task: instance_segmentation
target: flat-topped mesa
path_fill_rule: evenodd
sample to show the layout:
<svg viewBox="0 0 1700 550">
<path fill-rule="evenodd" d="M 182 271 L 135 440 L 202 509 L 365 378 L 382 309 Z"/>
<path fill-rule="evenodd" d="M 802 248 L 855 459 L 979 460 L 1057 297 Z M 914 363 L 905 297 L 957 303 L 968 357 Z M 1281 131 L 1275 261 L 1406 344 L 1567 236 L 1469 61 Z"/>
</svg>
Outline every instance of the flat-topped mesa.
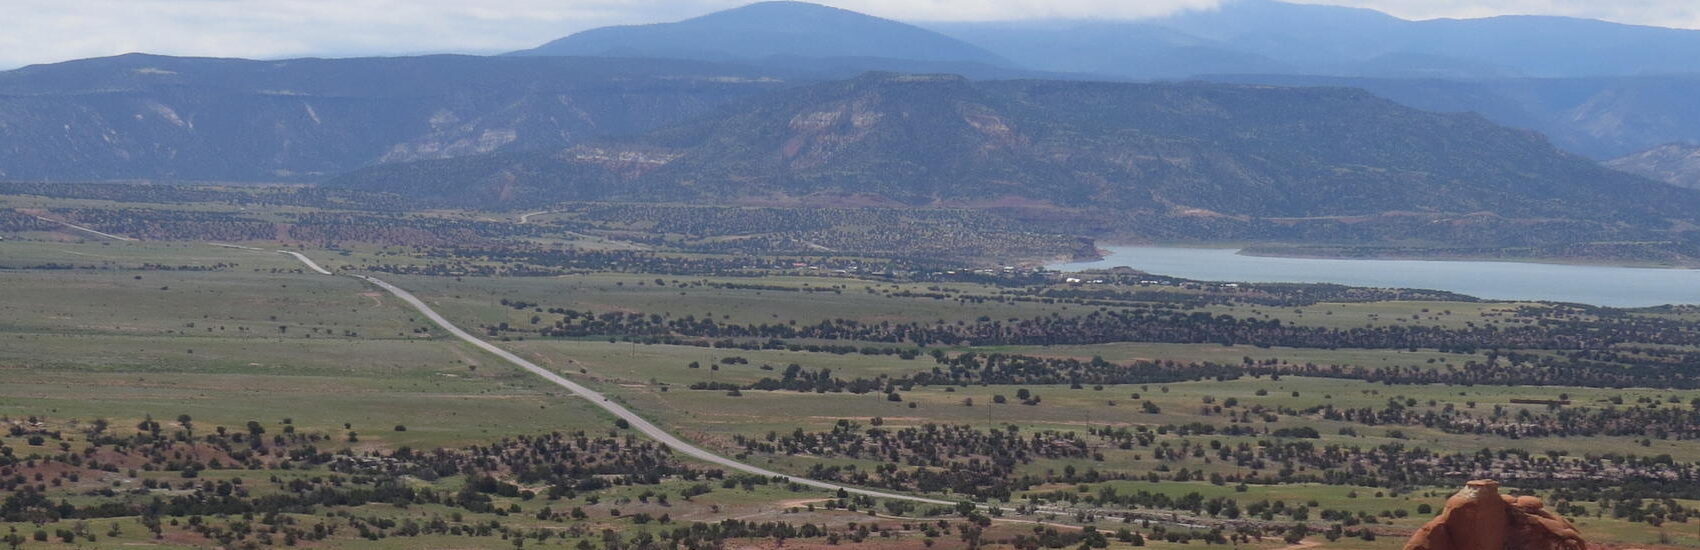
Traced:
<svg viewBox="0 0 1700 550">
<path fill-rule="evenodd" d="M 1587 544 L 1570 522 L 1544 509 L 1544 503 L 1538 498 L 1530 496 L 1514 497 L 1499 495 L 1497 482 L 1490 480 L 1475 480 L 1447 500 L 1445 509 L 1435 518 L 1418 530 L 1405 545 L 1405 550 L 1587 550 Z"/>
</svg>

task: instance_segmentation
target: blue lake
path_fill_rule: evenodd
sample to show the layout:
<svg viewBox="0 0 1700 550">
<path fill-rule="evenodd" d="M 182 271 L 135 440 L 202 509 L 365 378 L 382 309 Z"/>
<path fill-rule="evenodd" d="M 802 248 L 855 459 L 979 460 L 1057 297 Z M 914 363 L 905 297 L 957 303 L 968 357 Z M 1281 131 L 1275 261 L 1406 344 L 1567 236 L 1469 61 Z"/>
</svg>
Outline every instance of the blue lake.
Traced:
<svg viewBox="0 0 1700 550">
<path fill-rule="evenodd" d="M 1700 303 L 1700 270 L 1564 265 L 1513 262 L 1285 258 L 1239 255 L 1237 250 L 1138 246 L 1103 246 L 1109 253 L 1104 260 L 1056 264 L 1051 269 L 1070 271 L 1124 266 L 1156 274 L 1206 281 L 1330 283 L 1358 286 L 1444 290 L 1488 299 L 1511 300 L 1547 300 L 1624 307 Z"/>
</svg>

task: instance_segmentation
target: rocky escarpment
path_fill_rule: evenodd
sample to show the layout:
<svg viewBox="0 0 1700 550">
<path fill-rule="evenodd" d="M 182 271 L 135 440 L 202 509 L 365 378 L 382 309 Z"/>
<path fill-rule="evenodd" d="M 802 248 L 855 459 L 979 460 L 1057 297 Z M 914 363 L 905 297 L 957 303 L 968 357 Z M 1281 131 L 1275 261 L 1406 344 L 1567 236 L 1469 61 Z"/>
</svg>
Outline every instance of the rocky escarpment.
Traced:
<svg viewBox="0 0 1700 550">
<path fill-rule="evenodd" d="M 1700 189 L 1700 145 L 1676 143 L 1661 146 L 1606 162 L 1609 167 L 1630 173 L 1644 176 L 1684 188 Z"/>
<path fill-rule="evenodd" d="M 1448 499 L 1444 510 L 1415 533 L 1405 545 L 1404 550 L 1586 550 L 1588 546 L 1571 522 L 1546 510 L 1541 499 L 1530 496 L 1503 496 L 1498 493 L 1498 483 L 1490 480 L 1469 481 L 1466 487 Z"/>
<path fill-rule="evenodd" d="M 639 133 L 709 113 L 720 106 L 789 86 L 768 70 L 703 62 L 619 59 L 443 56 L 265 61 L 171 57 L 135 54 L 0 71 L 0 180 L 101 180 L 308 181 L 375 164 L 421 161 L 498 152 L 567 147 L 599 137 Z"/>
</svg>

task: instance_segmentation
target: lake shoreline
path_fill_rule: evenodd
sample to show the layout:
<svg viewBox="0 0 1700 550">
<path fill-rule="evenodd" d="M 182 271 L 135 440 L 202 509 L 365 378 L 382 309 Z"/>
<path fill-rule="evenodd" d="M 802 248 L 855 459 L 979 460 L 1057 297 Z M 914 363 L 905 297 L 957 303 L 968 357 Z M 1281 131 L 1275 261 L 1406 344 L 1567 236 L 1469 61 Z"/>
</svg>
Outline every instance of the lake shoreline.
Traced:
<svg viewBox="0 0 1700 550">
<path fill-rule="evenodd" d="M 1442 259 L 1401 257 L 1382 258 L 1273 255 L 1267 251 L 1229 245 L 1194 247 L 1145 245 L 1133 246 L 1101 244 L 1104 255 L 1098 260 L 1056 262 L 1045 267 L 1062 271 L 1084 271 L 1125 267 L 1158 275 L 1213 282 L 1338 284 L 1363 287 L 1427 289 L 1451 292 L 1492 300 L 1569 302 L 1616 307 L 1646 307 L 1671 304 L 1700 304 L 1700 269 L 1668 266 L 1635 266 L 1457 258 Z"/>
<path fill-rule="evenodd" d="M 1418 253 L 1409 254 L 1387 253 L 1354 254 L 1342 253 L 1329 253 L 1325 250 L 1320 250 L 1297 247 L 1265 246 L 1249 245 L 1238 249 L 1237 254 L 1244 256 L 1307 259 L 1403 261 L 1444 261 L 1518 263 L 1552 265 L 1649 269 L 1700 270 L 1700 264 L 1671 263 L 1651 261 L 1618 261 L 1600 258 L 1575 257 L 1514 256 Z M 1190 248 L 1185 246 L 1151 245 L 1152 246 Z"/>
<path fill-rule="evenodd" d="M 1113 249 L 1136 247 L 1190 249 L 1234 249 L 1241 256 L 1305 259 L 1400 261 L 1441 261 L 1488 262 L 1646 269 L 1700 270 L 1700 262 L 1664 262 L 1648 260 L 1616 260 L 1605 258 L 1578 256 L 1566 257 L 1562 256 L 1520 255 L 1505 256 L 1488 254 L 1440 254 L 1429 248 L 1413 248 L 1410 254 L 1381 252 L 1375 253 L 1352 253 L 1336 248 L 1220 242 L 1129 242 L 1125 243 L 1097 243 L 1094 255 L 1074 254 L 1057 254 L 1041 260 L 1024 262 L 1025 265 L 1042 266 L 1070 263 L 1084 263 L 1103 260 L 1113 253 Z"/>
</svg>

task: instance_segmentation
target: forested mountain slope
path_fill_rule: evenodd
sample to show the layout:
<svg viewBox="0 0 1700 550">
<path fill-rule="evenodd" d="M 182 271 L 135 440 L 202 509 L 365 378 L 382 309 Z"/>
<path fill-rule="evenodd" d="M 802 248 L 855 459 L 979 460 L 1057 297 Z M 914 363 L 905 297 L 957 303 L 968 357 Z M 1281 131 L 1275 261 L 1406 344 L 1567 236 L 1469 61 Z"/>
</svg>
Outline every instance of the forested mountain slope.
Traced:
<svg viewBox="0 0 1700 550">
<path fill-rule="evenodd" d="M 338 186 L 419 194 L 467 204 L 497 204 L 517 198 L 732 201 L 784 203 L 835 202 L 906 205 L 1042 204 L 1070 208 L 1105 207 L 1170 216 L 1263 218 L 1376 215 L 1392 212 L 1490 213 L 1509 217 L 1556 217 L 1661 224 L 1666 218 L 1692 217 L 1699 195 L 1614 171 L 1554 148 L 1536 133 L 1499 127 L 1476 115 L 1420 112 L 1357 90 L 1209 84 L 1143 84 L 1037 81 L 972 82 L 958 77 L 874 73 L 855 79 L 800 88 L 737 104 L 710 116 L 636 137 L 526 154 L 483 156 L 364 170 L 333 181 Z"/>
<path fill-rule="evenodd" d="M 701 114 L 727 101 L 749 97 L 785 86 L 784 78 L 753 68 L 690 61 L 446 56 L 265 61 L 132 55 L 27 67 L 0 73 L 0 178 L 16 180 L 84 180 L 131 179 L 271 181 L 310 180 L 371 164 L 570 145 L 590 137 L 636 133 Z"/>
<path fill-rule="evenodd" d="M 1700 141 L 1700 109 L 1696 109 L 1694 99 L 1700 92 L 1700 76 L 1684 75 L 1594 78 L 1535 79 L 1527 78 L 1472 79 L 1353 78 L 1286 75 L 1219 75 L 1202 78 L 1210 81 L 1291 86 L 1356 87 L 1418 109 L 1441 112 L 1474 112 L 1502 125 L 1539 131 L 1560 148 L 1599 160 L 1611 159 L 1667 143 Z"/>
</svg>

